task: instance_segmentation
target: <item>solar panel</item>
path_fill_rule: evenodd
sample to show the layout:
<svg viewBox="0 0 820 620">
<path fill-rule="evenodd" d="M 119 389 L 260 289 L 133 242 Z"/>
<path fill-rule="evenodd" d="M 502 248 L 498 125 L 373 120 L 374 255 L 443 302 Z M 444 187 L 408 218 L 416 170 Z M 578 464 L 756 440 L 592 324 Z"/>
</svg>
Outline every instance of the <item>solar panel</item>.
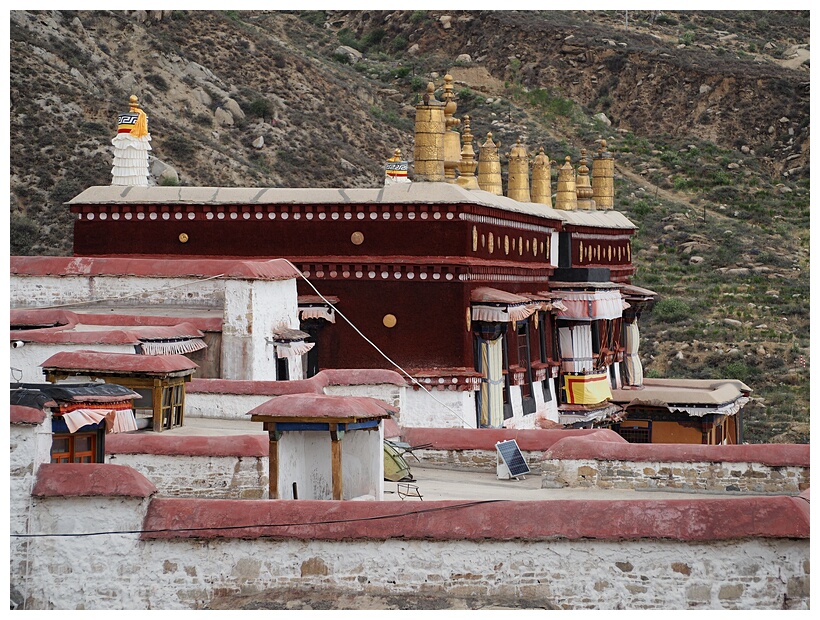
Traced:
<svg viewBox="0 0 820 620">
<path fill-rule="evenodd" d="M 531 472 L 515 440 L 508 440 L 496 443 L 497 453 L 497 472 L 498 478 L 507 479 L 524 475 Z"/>
</svg>

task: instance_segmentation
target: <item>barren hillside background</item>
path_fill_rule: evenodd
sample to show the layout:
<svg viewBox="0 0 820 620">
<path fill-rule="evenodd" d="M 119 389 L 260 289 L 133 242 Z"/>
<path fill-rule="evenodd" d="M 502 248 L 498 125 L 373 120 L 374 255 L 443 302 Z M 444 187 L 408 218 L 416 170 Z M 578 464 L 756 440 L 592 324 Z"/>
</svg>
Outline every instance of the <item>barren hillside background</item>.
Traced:
<svg viewBox="0 0 820 620">
<path fill-rule="evenodd" d="M 604 137 L 617 160 L 616 206 L 640 227 L 633 246 L 638 272 L 633 282 L 661 293 L 653 312 L 643 319 L 641 351 L 647 376 L 738 378 L 753 387 L 754 401 L 745 409 L 747 441 L 809 442 L 809 11 L 530 11 L 526 12 L 230 11 L 12 11 L 10 17 L 11 254 L 71 254 L 72 217 L 63 203 L 91 185 L 109 185 L 117 113 L 127 110 L 128 97 L 135 93 L 149 116 L 156 179 L 163 184 L 226 186 L 361 187 L 381 185 L 383 162 L 397 148 L 412 155 L 414 103 L 430 80 L 440 88 L 446 72 L 454 76 L 460 115 L 469 114 L 477 141 L 491 131 L 505 154 L 519 136 L 533 151 L 542 145 L 551 159 L 578 158 Z"/>
</svg>

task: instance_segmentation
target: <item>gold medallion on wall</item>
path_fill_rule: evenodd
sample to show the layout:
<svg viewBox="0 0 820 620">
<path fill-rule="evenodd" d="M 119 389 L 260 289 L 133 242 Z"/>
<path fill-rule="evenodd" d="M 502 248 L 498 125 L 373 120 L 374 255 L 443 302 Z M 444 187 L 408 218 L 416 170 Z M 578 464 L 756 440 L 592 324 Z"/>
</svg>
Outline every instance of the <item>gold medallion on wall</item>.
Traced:
<svg viewBox="0 0 820 620">
<path fill-rule="evenodd" d="M 473 225 L 472 232 L 472 248 L 475 253 L 477 251 L 478 243 L 478 237 L 477 228 Z"/>
<path fill-rule="evenodd" d="M 584 248 L 583 241 L 579 241 L 579 263 L 584 261 Z"/>
<path fill-rule="evenodd" d="M 351 234 L 351 242 L 355 245 L 360 245 L 363 243 L 364 237 L 363 233 L 358 231 L 355 232 Z"/>
<path fill-rule="evenodd" d="M 523 253 L 523 241 L 522 237 L 519 237 L 518 242 L 518 247 L 519 255 L 522 255 Z"/>
<path fill-rule="evenodd" d="M 471 332 L 471 308 L 468 306 L 466 310 L 466 328 L 467 332 Z"/>
<path fill-rule="evenodd" d="M 504 244 L 505 254 L 509 254 L 509 238 L 506 234 L 504 237 Z"/>
<path fill-rule="evenodd" d="M 491 231 L 488 235 L 488 249 L 490 254 L 492 254 L 494 250 L 494 237 L 492 232 Z"/>
</svg>

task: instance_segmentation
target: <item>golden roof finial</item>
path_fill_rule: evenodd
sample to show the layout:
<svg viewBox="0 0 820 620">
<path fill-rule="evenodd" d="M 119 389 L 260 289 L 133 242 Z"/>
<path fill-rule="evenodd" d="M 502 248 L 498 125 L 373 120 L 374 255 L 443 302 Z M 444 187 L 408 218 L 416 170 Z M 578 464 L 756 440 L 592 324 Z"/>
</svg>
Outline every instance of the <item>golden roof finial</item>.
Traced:
<svg viewBox="0 0 820 620">
<path fill-rule="evenodd" d="M 576 210 L 577 204 L 576 183 L 574 170 L 570 162 L 570 156 L 566 156 L 564 165 L 558 168 L 558 176 L 555 206 L 556 209 L 571 211 Z"/>
<path fill-rule="evenodd" d="M 576 184 L 577 206 L 580 210 L 595 210 L 595 203 L 593 199 L 593 190 L 590 183 L 589 170 L 587 164 L 586 149 L 582 149 L 576 177 Z"/>
<path fill-rule="evenodd" d="M 521 202 L 530 202 L 529 177 L 529 161 L 526 147 L 522 145 L 520 137 L 508 155 L 509 160 L 508 177 L 508 197 Z"/>
<path fill-rule="evenodd" d="M 447 74 L 444 78 L 444 92 L 443 96 L 444 102 L 445 129 L 444 142 L 444 159 L 445 179 L 449 182 L 454 182 L 456 178 L 456 170 L 459 164 L 461 157 L 461 135 L 454 129 L 462 122 L 452 116 L 458 108 L 453 90 L 453 79 L 451 75 Z"/>
<path fill-rule="evenodd" d="M 470 125 L 470 116 L 465 115 L 463 119 L 463 130 L 462 134 L 463 144 L 459 166 L 459 176 L 456 181 L 459 186 L 469 190 L 476 189 L 480 189 L 479 185 L 475 176 L 475 171 L 477 164 L 475 160 L 475 153 L 472 146 L 473 138 Z"/>
<path fill-rule="evenodd" d="M 478 169 L 478 183 L 481 189 L 490 193 L 501 196 L 503 195 L 502 186 L 501 169 L 498 151 L 500 147 L 500 142 L 494 143 L 492 140 L 492 133 L 488 132 L 486 142 L 480 146 L 480 151 Z"/>
<path fill-rule="evenodd" d="M 599 149 L 592 162 L 592 181 L 593 199 L 595 200 L 597 208 L 604 210 L 611 210 L 614 206 L 614 159 L 612 154 L 607 151 L 606 146 L 606 140 L 601 139 Z"/>
<path fill-rule="evenodd" d="M 532 180 L 531 201 L 552 207 L 551 190 L 551 163 L 549 158 L 544 152 L 544 148 L 540 146 L 539 153 L 534 159 L 532 169 Z"/>
<path fill-rule="evenodd" d="M 445 121 L 443 104 L 435 99 L 434 93 L 435 89 L 434 83 L 430 82 L 421 102 L 416 106 L 414 156 L 414 181 L 440 182 L 445 180 L 444 159 L 444 147 Z"/>
</svg>

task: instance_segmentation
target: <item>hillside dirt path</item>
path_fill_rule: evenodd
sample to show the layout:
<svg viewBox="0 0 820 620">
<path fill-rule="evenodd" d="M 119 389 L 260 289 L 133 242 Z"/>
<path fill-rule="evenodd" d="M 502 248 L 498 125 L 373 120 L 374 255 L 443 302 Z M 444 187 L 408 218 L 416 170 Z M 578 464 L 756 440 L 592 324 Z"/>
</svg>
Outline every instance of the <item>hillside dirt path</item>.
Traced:
<svg viewBox="0 0 820 620">
<path fill-rule="evenodd" d="M 615 163 L 615 171 L 647 190 L 648 193 L 658 198 L 693 209 L 697 213 L 703 213 L 704 209 L 707 214 L 719 219 L 730 219 L 726 215 L 712 209 L 707 208 L 702 205 L 696 205 L 692 203 L 691 197 L 684 194 L 663 189 L 652 183 L 641 175 L 634 172 Z"/>
</svg>

